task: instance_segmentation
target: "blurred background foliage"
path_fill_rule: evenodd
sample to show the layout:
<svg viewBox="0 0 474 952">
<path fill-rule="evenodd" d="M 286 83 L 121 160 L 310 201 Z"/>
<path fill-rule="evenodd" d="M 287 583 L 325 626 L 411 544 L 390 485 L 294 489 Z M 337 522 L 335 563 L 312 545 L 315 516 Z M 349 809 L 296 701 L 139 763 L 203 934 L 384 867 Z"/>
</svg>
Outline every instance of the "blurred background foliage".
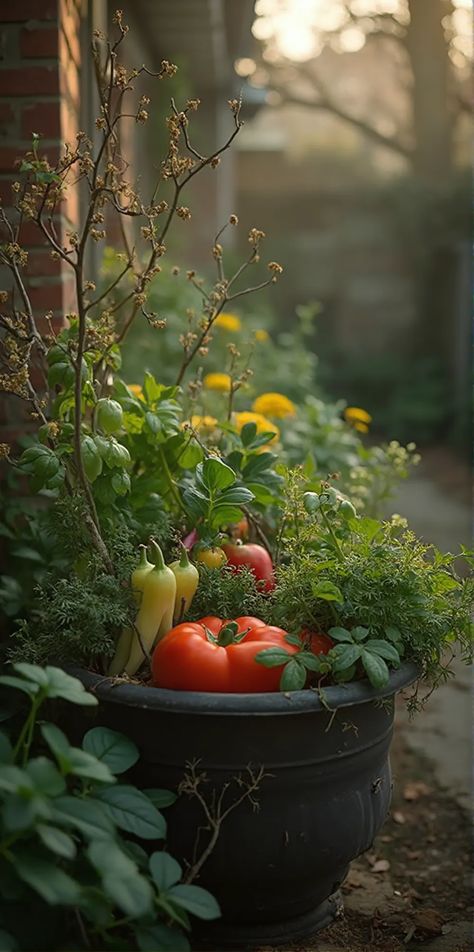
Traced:
<svg viewBox="0 0 474 952">
<path fill-rule="evenodd" d="M 230 65 L 233 76 L 232 96 L 242 92 L 245 127 L 219 169 L 188 200 L 194 218 L 169 243 L 170 259 L 209 276 L 212 272 L 211 240 L 229 212 L 237 212 L 243 227 L 226 237 L 227 253 L 234 259 L 245 252 L 248 227 L 257 226 L 269 234 L 265 254 L 283 264 L 286 272 L 275 294 L 271 291 L 252 302 L 250 313 L 239 311 L 247 326 L 263 327 L 282 348 L 291 333 L 302 343 L 298 309 L 314 301 L 319 310 L 298 351 L 279 351 L 276 366 L 269 345 L 259 366 L 260 379 L 296 397 L 295 359 L 302 390 L 310 381 L 313 394 L 366 407 L 373 417 L 372 432 L 385 439 L 414 440 L 422 445 L 444 444 L 467 456 L 470 412 L 470 337 L 469 314 L 470 258 L 469 174 L 471 125 L 469 99 L 472 35 L 471 0 L 261 0 L 245 5 L 229 1 L 222 6 L 225 22 L 253 7 L 240 41 L 240 53 Z M 196 124 L 196 147 L 201 148 L 229 121 L 220 89 L 211 88 L 204 74 L 202 54 L 197 70 L 191 54 L 182 56 L 183 23 L 166 51 L 183 66 L 175 85 L 177 100 L 191 94 L 203 98 Z M 186 296 L 181 278 L 174 282 L 164 273 L 156 289 L 157 304 L 171 324 L 177 324 Z M 149 131 L 152 155 L 161 154 L 163 144 L 155 123 Z M 139 329 L 132 337 L 138 353 L 144 350 Z M 318 365 L 307 358 L 309 350 L 318 355 Z M 134 4 L 125 7 L 133 22 Z"/>
</svg>

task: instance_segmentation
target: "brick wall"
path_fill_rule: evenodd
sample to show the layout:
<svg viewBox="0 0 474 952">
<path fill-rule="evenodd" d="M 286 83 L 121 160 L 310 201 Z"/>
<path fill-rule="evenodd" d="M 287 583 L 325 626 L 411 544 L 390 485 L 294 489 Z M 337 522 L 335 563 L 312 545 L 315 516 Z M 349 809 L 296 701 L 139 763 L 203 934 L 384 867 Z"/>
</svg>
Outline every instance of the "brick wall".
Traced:
<svg viewBox="0 0 474 952">
<path fill-rule="evenodd" d="M 51 162 L 57 160 L 64 141 L 74 142 L 79 126 L 80 100 L 80 33 L 82 0 L 3 0 L 0 4 L 0 199 L 5 210 L 12 204 L 12 184 L 18 176 L 14 169 L 15 161 L 31 146 L 32 132 L 41 134 L 40 152 L 46 153 Z M 22 228 L 20 240 L 29 253 L 26 277 L 32 303 L 40 328 L 44 321 L 44 312 L 53 311 L 55 328 L 62 326 L 65 314 L 74 309 L 74 287 L 71 269 L 60 260 L 53 260 L 39 230 L 28 221 Z M 18 428 L 24 429 L 25 421 L 21 421 L 19 402 L 17 398 L 3 399 L 0 419 L 1 441 L 7 442 Z M 60 241 L 66 230 L 77 227 L 79 216 L 79 195 L 73 189 L 59 211 L 55 224 Z M 5 285 L 5 275 L 0 272 L 0 287 L 10 290 L 9 283 Z"/>
</svg>

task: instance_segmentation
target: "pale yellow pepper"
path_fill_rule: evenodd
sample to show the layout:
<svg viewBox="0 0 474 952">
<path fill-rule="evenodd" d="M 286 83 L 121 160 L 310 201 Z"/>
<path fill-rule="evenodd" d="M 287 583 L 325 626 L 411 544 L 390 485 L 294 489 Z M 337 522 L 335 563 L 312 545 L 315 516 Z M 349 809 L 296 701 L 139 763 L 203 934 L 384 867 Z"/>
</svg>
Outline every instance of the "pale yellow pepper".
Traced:
<svg viewBox="0 0 474 952">
<path fill-rule="evenodd" d="M 187 549 L 183 545 L 180 559 L 173 562 L 169 566 L 176 578 L 176 594 L 173 619 L 173 623 L 176 624 L 182 621 L 185 613 L 191 605 L 199 583 L 199 573 L 195 565 L 193 565 L 189 559 Z"/>
<path fill-rule="evenodd" d="M 130 676 L 134 676 L 145 658 L 145 654 L 150 655 L 156 642 L 173 626 L 173 615 L 176 593 L 176 579 L 172 570 L 165 565 L 162 552 L 157 543 L 153 541 L 151 547 L 154 566 L 146 575 L 143 586 L 143 594 L 132 637 L 130 655 L 124 670 Z"/>
<path fill-rule="evenodd" d="M 133 631 L 130 627 L 122 630 L 117 645 L 116 652 L 109 667 L 108 672 L 109 676 L 118 675 L 122 673 L 129 658 L 132 640 Z M 147 547 L 141 544 L 140 551 L 139 563 L 132 573 L 131 578 L 131 588 L 136 602 L 139 607 L 143 594 L 145 579 L 154 566 L 147 558 Z"/>
</svg>

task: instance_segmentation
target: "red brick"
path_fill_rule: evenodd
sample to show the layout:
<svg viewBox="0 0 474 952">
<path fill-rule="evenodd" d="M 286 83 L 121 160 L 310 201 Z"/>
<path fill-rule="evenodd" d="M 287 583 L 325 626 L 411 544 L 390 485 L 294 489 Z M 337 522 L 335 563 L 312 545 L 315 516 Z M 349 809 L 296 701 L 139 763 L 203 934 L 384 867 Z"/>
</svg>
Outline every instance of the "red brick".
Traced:
<svg viewBox="0 0 474 952">
<path fill-rule="evenodd" d="M 26 148 L 19 145 L 15 147 L 10 147 L 4 146 L 0 147 L 0 172 L 9 172 L 13 175 L 18 175 L 18 162 L 23 156 L 23 155 Z"/>
<path fill-rule="evenodd" d="M 31 221 L 24 221 L 22 224 L 20 234 L 20 243 L 26 247 L 41 247 L 46 245 L 46 240 L 37 225 Z"/>
<path fill-rule="evenodd" d="M 2 22 L 23 22 L 31 19 L 42 20 L 53 20 L 57 18 L 57 0 L 13 0 L 9 3 L 6 1 L 2 4 L 1 17 Z"/>
<path fill-rule="evenodd" d="M 26 27 L 21 31 L 20 44 L 21 56 L 28 58 L 55 58 L 58 54 L 58 46 L 59 40 L 57 27 L 53 27 L 45 29 L 37 29 Z"/>
<path fill-rule="evenodd" d="M 48 139 L 59 138 L 61 134 L 60 109 L 60 101 L 45 102 L 23 107 L 21 130 L 23 138 L 30 139 L 33 132 L 37 132 Z"/>
<path fill-rule="evenodd" d="M 25 68 L 4 69 L 0 71 L 0 89 L 2 95 L 11 97 L 19 96 L 59 94 L 59 78 L 58 65 L 53 66 L 29 66 Z"/>
<path fill-rule="evenodd" d="M 62 308 L 63 300 L 63 287 L 62 282 L 58 280 L 58 283 L 48 284 L 43 284 L 37 287 L 29 287 L 28 291 L 33 309 L 39 311 L 57 310 Z"/>
<path fill-rule="evenodd" d="M 44 316 L 37 316 L 35 322 L 38 330 L 41 336 L 45 337 L 51 334 L 51 332 L 58 333 L 62 328 L 66 326 L 66 321 L 63 312 L 59 314 L 55 314 L 51 319 L 46 320 Z"/>
<path fill-rule="evenodd" d="M 50 252 L 46 251 L 30 251 L 28 258 L 28 262 L 25 273 L 29 278 L 40 277 L 61 276 L 62 272 L 62 265 L 61 260 L 52 258 Z"/>
<path fill-rule="evenodd" d="M 0 172 L 9 172 L 17 176 L 19 175 L 19 166 L 26 153 L 31 150 L 31 136 L 24 142 L 12 147 L 0 146 Z M 54 168 L 59 158 L 60 149 L 59 145 L 40 146 L 39 151 L 39 156 L 43 158 L 47 158 Z"/>
<path fill-rule="evenodd" d="M 10 178 L 6 179 L 0 179 L 0 202 L 4 208 L 13 206 L 13 202 L 14 194 L 11 187 L 14 180 L 14 178 Z"/>
<path fill-rule="evenodd" d="M 10 103 L 0 101 L 0 124 L 4 124 L 12 122 L 15 118 L 15 113 Z"/>
</svg>

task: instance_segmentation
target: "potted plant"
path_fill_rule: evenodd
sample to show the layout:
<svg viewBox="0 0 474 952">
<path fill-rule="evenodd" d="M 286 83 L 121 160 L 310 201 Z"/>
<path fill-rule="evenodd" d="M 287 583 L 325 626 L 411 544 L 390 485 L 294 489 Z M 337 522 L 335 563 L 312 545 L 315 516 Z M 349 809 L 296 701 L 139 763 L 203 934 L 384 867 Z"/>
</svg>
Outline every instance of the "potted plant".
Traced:
<svg viewBox="0 0 474 952">
<path fill-rule="evenodd" d="M 266 278 L 245 283 L 246 270 L 258 266 L 264 235 L 258 228 L 249 229 L 249 256 L 231 277 L 226 274 L 220 231 L 211 247 L 218 277 L 209 287 L 191 270 L 186 276 L 201 302 L 200 313 L 189 312 L 180 337 L 180 355 L 174 385 L 164 385 L 147 371 L 142 382 L 129 385 L 119 378 L 121 349 L 134 319 L 145 320 L 159 340 L 164 320 L 147 303 L 171 225 L 191 217 L 181 192 L 196 173 L 213 168 L 240 128 L 240 101 L 229 102 L 234 127 L 225 146 L 204 157 L 190 143 L 190 117 L 200 103 L 191 99 L 181 111 L 173 102 L 168 120 L 169 140 L 160 173 L 161 184 L 170 188 L 168 199 L 145 201 L 121 174 L 119 120 L 147 121 L 147 102 L 142 95 L 132 108 L 134 81 L 150 71 L 116 65 L 126 29 L 118 13 L 116 42 L 96 38 L 94 49 L 103 108 L 97 122 L 102 139 L 96 154 L 85 136 L 52 168 L 42 154 L 37 136 L 23 164 L 15 222 L 0 212 L 7 238 L 0 252 L 25 302 L 26 310 L 1 317 L 10 360 L 4 386 L 28 403 L 40 424 L 38 435 L 17 458 L 3 448 L 14 468 L 50 505 L 38 516 L 54 556 L 8 646 L 11 662 L 68 666 L 101 703 L 93 710 L 94 724 L 126 734 L 141 753 L 129 772 L 137 786 L 180 791 L 168 814 L 168 844 L 173 855 L 188 863 L 188 875 L 217 895 L 224 914 L 212 937 L 222 945 L 285 941 L 324 926 L 335 912 L 335 894 L 352 859 L 370 846 L 387 813 L 390 799 L 389 751 L 395 693 L 416 681 L 435 683 L 450 672 L 444 653 L 456 637 L 469 655 L 471 582 L 462 583 L 454 574 L 454 560 L 418 543 L 399 516 L 386 523 L 357 512 L 342 480 L 316 472 L 313 462 L 293 469 L 287 466 L 278 422 L 298 413 L 284 393 L 262 393 L 250 410 L 242 402 L 250 376 L 248 362 L 234 344 L 228 346 L 227 366 L 203 379 L 201 368 L 220 322 L 236 299 L 276 282 L 283 268 L 271 260 Z M 36 223 L 53 249 L 75 273 L 78 309 L 61 331 L 41 338 L 21 275 L 27 259 L 17 240 L 24 216 Z M 131 246 L 125 228 L 121 268 L 98 290 L 85 271 L 88 243 L 104 239 L 102 224 L 110 214 L 139 220 L 141 253 Z M 89 185 L 89 206 L 82 231 L 59 246 L 49 223 L 73 175 Z M 88 717 L 68 718 L 71 736 L 87 733 Z M 30 367 L 43 374 L 43 389 L 32 387 Z M 158 77 L 172 76 L 176 67 L 163 60 Z M 212 416 L 203 397 L 202 383 L 214 396 Z"/>
</svg>

